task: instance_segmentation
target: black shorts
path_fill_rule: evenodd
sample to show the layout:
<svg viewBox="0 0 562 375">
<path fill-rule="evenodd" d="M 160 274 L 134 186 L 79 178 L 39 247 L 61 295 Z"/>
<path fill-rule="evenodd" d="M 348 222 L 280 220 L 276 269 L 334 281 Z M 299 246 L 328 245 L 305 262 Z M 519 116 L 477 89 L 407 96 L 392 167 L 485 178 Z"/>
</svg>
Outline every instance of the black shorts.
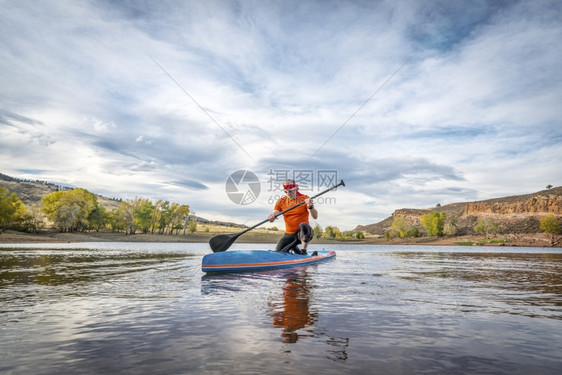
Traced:
<svg viewBox="0 0 562 375">
<path fill-rule="evenodd" d="M 299 231 L 291 234 L 287 233 L 280 239 L 277 245 L 276 251 L 281 251 L 286 252 L 296 249 L 297 245 L 302 243 L 301 239 L 308 243 L 313 237 L 313 231 L 308 223 L 301 223 L 299 226 Z"/>
</svg>

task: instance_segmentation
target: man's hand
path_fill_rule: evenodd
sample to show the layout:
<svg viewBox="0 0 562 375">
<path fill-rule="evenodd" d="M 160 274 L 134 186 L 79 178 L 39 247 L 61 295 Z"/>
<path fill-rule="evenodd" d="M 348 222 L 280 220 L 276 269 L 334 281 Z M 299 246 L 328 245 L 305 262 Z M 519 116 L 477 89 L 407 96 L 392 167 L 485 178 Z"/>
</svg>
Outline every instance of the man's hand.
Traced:
<svg viewBox="0 0 562 375">
<path fill-rule="evenodd" d="M 268 220 L 271 222 L 274 222 L 277 218 L 279 216 L 275 216 L 278 215 L 280 211 L 275 210 L 268 216 Z"/>
</svg>

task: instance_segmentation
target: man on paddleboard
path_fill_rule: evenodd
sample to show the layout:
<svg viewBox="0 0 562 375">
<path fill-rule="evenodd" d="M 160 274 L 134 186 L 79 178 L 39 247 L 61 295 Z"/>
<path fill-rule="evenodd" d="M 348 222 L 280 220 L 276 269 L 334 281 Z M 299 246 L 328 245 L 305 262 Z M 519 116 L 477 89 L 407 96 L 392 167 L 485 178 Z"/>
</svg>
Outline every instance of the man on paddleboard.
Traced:
<svg viewBox="0 0 562 375">
<path fill-rule="evenodd" d="M 301 194 L 298 190 L 298 186 L 293 179 L 287 179 L 283 185 L 286 196 L 281 197 L 276 203 L 273 211 L 268 217 L 270 223 L 274 221 L 279 213 L 304 201 L 304 204 L 283 214 L 285 225 L 285 234 L 279 241 L 277 245 L 276 251 L 288 252 L 292 250 L 296 253 L 305 255 L 308 244 L 313 237 L 313 231 L 309 223 L 309 214 L 312 218 L 317 219 L 318 213 L 313 202 L 307 195 Z M 297 245 L 302 243 L 302 250 L 299 249 Z"/>
</svg>

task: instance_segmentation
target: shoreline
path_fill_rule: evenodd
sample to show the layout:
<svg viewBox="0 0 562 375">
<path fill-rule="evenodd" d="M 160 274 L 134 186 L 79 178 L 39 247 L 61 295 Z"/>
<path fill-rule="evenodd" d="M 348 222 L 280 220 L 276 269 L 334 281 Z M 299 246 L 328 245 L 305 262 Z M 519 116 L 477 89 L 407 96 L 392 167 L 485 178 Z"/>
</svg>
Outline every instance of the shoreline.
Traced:
<svg viewBox="0 0 562 375">
<path fill-rule="evenodd" d="M 347 240 L 315 239 L 310 244 L 371 245 L 416 245 L 439 246 L 495 246 L 518 247 L 539 247 L 558 248 L 562 247 L 562 235 L 555 236 L 555 246 L 551 242 L 551 236 L 545 233 L 537 233 L 535 234 L 509 234 L 501 237 L 502 241 L 487 242 L 480 236 L 471 235 L 467 236 L 456 236 L 436 238 L 432 237 L 423 237 L 403 239 L 391 239 L 368 237 L 362 240 L 354 239 Z M 207 243 L 212 237 L 222 233 L 197 232 L 190 234 L 181 235 L 141 234 L 127 235 L 123 233 L 101 232 L 61 233 L 53 231 L 46 231 L 36 234 L 10 231 L 0 233 L 0 244 L 46 243 L 98 242 L 144 242 Z M 259 232 L 247 233 L 237 239 L 237 243 L 276 243 L 283 233 Z"/>
</svg>

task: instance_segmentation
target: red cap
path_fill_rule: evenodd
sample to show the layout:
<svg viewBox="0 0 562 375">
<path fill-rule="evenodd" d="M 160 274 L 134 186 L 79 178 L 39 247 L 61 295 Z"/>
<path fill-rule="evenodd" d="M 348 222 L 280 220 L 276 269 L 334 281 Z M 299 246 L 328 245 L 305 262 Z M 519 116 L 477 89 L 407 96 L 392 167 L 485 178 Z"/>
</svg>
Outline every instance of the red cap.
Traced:
<svg viewBox="0 0 562 375">
<path fill-rule="evenodd" d="M 286 190 L 291 190 L 295 188 L 298 188 L 298 185 L 296 184 L 284 184 L 283 186 L 285 191 Z"/>
</svg>

